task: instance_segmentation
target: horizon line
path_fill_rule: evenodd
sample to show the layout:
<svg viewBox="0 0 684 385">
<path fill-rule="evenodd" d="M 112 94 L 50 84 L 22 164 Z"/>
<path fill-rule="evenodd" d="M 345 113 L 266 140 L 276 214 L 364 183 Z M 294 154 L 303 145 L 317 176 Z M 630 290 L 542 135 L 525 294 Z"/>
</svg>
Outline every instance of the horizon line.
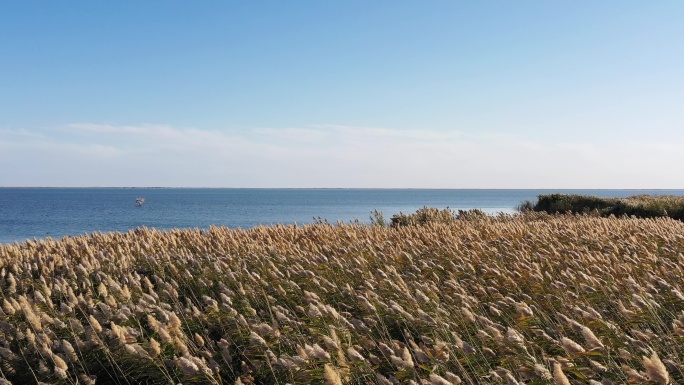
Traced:
<svg viewBox="0 0 684 385">
<path fill-rule="evenodd" d="M 46 189 L 53 188 L 76 189 L 241 189 L 264 190 L 273 190 L 277 189 L 284 190 L 650 190 L 654 191 L 663 190 L 684 190 L 684 188 L 590 188 L 592 187 L 573 188 L 555 187 L 551 188 L 547 187 L 513 188 L 502 187 L 498 188 L 472 187 L 465 187 L 461 188 L 457 187 L 219 187 L 197 186 L 0 186 L 3 189 L 17 189 L 21 188 L 32 189 Z"/>
</svg>

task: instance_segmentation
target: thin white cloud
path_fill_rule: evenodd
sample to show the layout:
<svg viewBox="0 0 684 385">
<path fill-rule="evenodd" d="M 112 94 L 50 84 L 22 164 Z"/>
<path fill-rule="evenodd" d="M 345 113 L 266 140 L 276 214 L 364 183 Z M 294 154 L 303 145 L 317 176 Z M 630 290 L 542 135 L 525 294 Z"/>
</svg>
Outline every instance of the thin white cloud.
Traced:
<svg viewBox="0 0 684 385">
<path fill-rule="evenodd" d="M 673 168 L 684 162 L 682 143 L 662 142 L 629 142 L 593 143 L 588 141 L 566 142 L 549 142 L 499 133 L 471 134 L 456 131 L 420 130 L 407 131 L 383 128 L 324 125 L 281 129 L 265 128 L 238 131 L 180 128 L 164 125 L 123 126 L 90 124 L 75 124 L 50 132 L 0 131 L 0 163 L 8 166 L 0 168 L 0 185 L 111 186 L 201 186 L 224 187 L 392 187 L 457 188 L 676 188 L 684 184 L 684 177 Z"/>
</svg>

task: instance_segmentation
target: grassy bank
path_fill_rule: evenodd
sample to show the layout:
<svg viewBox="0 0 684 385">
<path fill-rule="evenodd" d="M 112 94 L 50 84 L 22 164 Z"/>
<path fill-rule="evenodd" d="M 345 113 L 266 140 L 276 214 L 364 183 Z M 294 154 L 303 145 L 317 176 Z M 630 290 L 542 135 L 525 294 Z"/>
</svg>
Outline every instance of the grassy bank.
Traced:
<svg viewBox="0 0 684 385">
<path fill-rule="evenodd" d="M 263 227 L 247 230 L 219 228 L 163 232 L 147 229 L 11 245 L 0 248 L 0 373 L 1 383 L 80 383 L 287 384 L 393 383 L 436 384 L 537 384 L 636 383 L 651 384 L 684 383 L 682 367 L 684 356 L 684 223 L 667 218 L 641 219 L 558 216 L 531 213 L 517 216 L 473 216 L 450 222 L 391 227 L 356 224 Z"/>
<path fill-rule="evenodd" d="M 604 198 L 593 196 L 566 194 L 539 195 L 537 203 L 525 202 L 519 206 L 519 209 L 551 213 L 592 213 L 603 216 L 620 216 L 624 215 L 645 218 L 651 218 L 667 216 L 679 220 L 684 220 L 684 196 L 659 196 L 641 195 L 624 198 Z"/>
</svg>

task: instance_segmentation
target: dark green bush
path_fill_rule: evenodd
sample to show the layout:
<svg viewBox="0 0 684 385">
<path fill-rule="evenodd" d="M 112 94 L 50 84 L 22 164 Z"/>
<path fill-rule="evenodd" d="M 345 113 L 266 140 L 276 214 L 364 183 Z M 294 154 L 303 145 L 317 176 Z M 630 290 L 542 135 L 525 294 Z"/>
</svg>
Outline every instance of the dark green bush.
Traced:
<svg viewBox="0 0 684 385">
<path fill-rule="evenodd" d="M 391 219 L 391 226 L 394 227 L 416 225 L 423 225 L 427 223 L 450 223 L 456 220 L 456 215 L 453 210 L 449 209 L 449 208 L 442 210 L 436 208 L 424 207 L 419 209 L 414 214 L 407 214 L 401 213 L 393 215 Z"/>
<path fill-rule="evenodd" d="M 484 212 L 477 209 L 455 211 L 447 207 L 448 208 L 441 210 L 436 208 L 424 207 L 411 214 L 398 213 L 392 216 L 390 226 L 395 227 L 417 225 L 424 225 L 428 223 L 441 223 L 448 224 L 460 220 L 474 220 L 486 218 L 489 216 Z"/>
<path fill-rule="evenodd" d="M 533 211 L 535 204 L 535 203 L 530 200 L 525 200 L 519 204 L 515 207 L 516 211 L 520 212 L 524 212 Z"/>
<path fill-rule="evenodd" d="M 583 214 L 596 213 L 602 216 L 623 216 L 623 215 L 649 218 L 666 216 L 680 220 L 684 220 L 684 196 L 661 196 L 641 195 L 624 198 L 604 198 L 593 196 L 570 194 L 548 194 L 539 196 L 537 202 L 533 204 L 529 201 L 521 203 L 518 207 L 519 211 L 531 210 L 540 212 L 555 213 L 568 213 Z"/>
</svg>

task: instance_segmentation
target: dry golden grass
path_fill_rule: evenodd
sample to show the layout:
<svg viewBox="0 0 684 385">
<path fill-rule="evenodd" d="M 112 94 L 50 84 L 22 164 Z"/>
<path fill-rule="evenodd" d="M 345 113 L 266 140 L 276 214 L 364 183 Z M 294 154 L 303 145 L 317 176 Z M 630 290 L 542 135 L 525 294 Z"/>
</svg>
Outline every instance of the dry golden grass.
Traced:
<svg viewBox="0 0 684 385">
<path fill-rule="evenodd" d="M 315 384 L 395 384 L 565 384 L 684 383 L 684 223 L 665 218 L 641 219 L 556 216 L 528 213 L 523 215 L 491 217 L 474 216 L 456 221 L 395 228 L 354 224 L 261 227 L 248 230 L 227 229 L 159 231 L 144 229 L 127 232 L 28 242 L 0 247 L 0 384 L 51 383 Z"/>
</svg>

